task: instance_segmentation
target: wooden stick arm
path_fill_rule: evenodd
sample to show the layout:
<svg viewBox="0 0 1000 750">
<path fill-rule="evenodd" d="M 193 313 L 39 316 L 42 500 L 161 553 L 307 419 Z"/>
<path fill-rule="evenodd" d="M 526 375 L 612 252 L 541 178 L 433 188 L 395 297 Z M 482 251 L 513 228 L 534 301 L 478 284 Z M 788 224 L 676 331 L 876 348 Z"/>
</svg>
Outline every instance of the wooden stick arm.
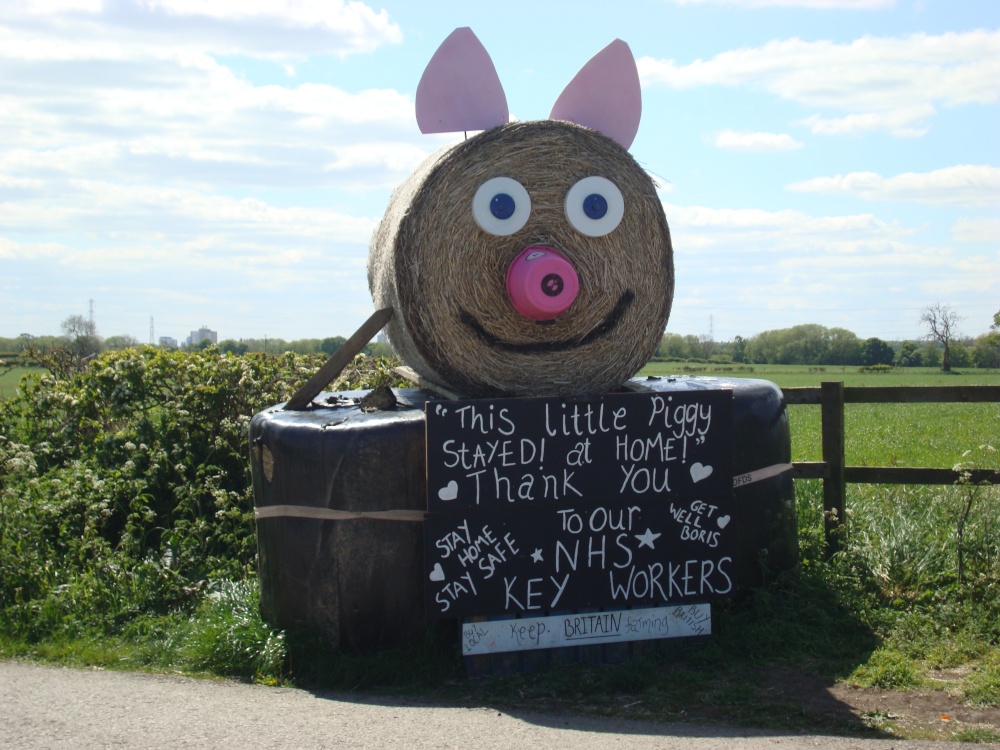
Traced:
<svg viewBox="0 0 1000 750">
<path fill-rule="evenodd" d="M 305 410 L 313 400 L 329 383 L 333 381 L 375 335 L 386 325 L 393 315 L 393 309 L 389 307 L 377 311 L 339 348 L 331 356 L 309 380 L 285 403 L 284 410 Z"/>
</svg>

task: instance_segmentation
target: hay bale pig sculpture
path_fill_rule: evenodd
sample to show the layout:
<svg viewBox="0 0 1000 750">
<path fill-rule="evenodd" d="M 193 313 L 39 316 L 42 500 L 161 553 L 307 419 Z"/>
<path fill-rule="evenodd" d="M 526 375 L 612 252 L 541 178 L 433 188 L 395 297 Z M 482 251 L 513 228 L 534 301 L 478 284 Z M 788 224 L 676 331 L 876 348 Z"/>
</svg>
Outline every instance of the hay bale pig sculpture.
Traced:
<svg viewBox="0 0 1000 750">
<path fill-rule="evenodd" d="M 642 102 L 637 70 L 629 46 L 617 39 L 588 62 L 558 98 L 547 121 L 509 122 L 506 97 L 489 55 L 469 28 L 454 31 L 433 55 L 415 94 L 418 124 L 423 133 L 484 131 L 432 154 L 394 194 L 370 245 L 368 281 L 376 306 L 395 311 L 385 330 L 396 353 L 427 382 L 467 397 L 589 395 L 615 390 L 653 355 L 667 323 L 673 295 L 673 262 L 669 228 L 652 180 L 627 151 L 638 128 Z"/>
<path fill-rule="evenodd" d="M 673 296 L 673 263 L 669 228 L 652 181 L 628 153 L 640 121 L 641 97 L 636 65 L 626 43 L 615 40 L 587 63 L 559 96 L 547 121 L 509 122 L 507 100 L 489 56 L 470 29 L 458 29 L 440 46 L 425 70 L 416 94 L 417 122 L 424 133 L 482 131 L 429 157 L 394 194 L 370 247 L 368 278 L 377 311 L 284 406 L 255 414 L 250 427 L 263 613 L 277 628 L 309 627 L 343 648 L 369 650 L 404 643 L 423 634 L 427 579 L 422 523 L 427 513 L 426 416 L 419 408 L 365 412 L 336 400 L 318 403 L 313 400 L 383 324 L 398 355 L 426 382 L 443 394 L 461 397 L 594 397 L 619 389 L 653 354 L 667 323 Z M 759 585 L 766 560 L 775 570 L 792 568 L 797 560 L 794 496 L 790 475 L 790 437 L 781 391 L 767 381 L 694 379 L 650 383 L 653 391 L 732 390 L 733 473 L 745 477 L 781 469 L 737 488 L 731 528 L 741 530 L 732 560 L 736 587 Z M 403 396 L 415 407 L 430 394 L 411 390 Z"/>
</svg>

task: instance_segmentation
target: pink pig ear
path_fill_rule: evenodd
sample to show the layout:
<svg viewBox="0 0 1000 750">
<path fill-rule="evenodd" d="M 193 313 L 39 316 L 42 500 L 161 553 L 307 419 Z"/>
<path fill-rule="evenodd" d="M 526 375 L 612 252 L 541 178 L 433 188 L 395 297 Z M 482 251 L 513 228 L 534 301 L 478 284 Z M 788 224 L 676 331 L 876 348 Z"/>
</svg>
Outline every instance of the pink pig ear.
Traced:
<svg viewBox="0 0 1000 750">
<path fill-rule="evenodd" d="M 484 47 L 469 27 L 455 29 L 442 43 L 426 67 L 416 90 L 416 119 L 421 132 L 426 134 L 489 129 L 506 123 L 509 118 L 507 100 L 492 60 Z"/>
<path fill-rule="evenodd" d="M 613 139 L 627 149 L 632 143 L 637 132 L 641 115 L 641 92 L 637 68 L 628 44 L 617 38 L 586 63 L 559 96 L 550 114 L 550 119 L 567 120 L 596 130 Z"/>
</svg>

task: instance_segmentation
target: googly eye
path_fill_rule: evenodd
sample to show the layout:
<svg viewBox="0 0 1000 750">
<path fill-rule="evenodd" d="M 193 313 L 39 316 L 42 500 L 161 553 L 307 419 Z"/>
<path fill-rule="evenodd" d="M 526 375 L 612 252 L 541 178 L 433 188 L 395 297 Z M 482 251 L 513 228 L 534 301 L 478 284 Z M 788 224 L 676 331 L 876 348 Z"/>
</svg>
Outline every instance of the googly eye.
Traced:
<svg viewBox="0 0 1000 750">
<path fill-rule="evenodd" d="M 491 234 L 501 236 L 511 235 L 524 227 L 530 215 L 531 203 L 527 190 L 516 180 L 506 177 L 496 177 L 488 180 L 479 187 L 474 196 L 472 207 L 475 220 L 482 229 Z"/>
<path fill-rule="evenodd" d="M 592 237 L 604 236 L 614 230 L 620 223 L 624 215 L 624 200 L 621 192 L 615 184 L 606 178 L 598 176 L 590 176 L 580 180 L 571 187 L 566 196 L 565 203 L 565 212 L 568 220 L 575 229 L 585 235 Z"/>
</svg>

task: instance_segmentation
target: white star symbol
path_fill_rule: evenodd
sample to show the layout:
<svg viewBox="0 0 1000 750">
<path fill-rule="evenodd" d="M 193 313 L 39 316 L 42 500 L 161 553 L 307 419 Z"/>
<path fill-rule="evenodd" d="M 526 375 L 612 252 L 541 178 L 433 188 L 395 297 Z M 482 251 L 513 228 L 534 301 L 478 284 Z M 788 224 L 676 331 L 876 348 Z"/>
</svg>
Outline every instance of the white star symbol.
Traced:
<svg viewBox="0 0 1000 750">
<path fill-rule="evenodd" d="M 532 553 L 531 557 L 535 563 L 542 562 L 543 560 L 542 553 L 542 549 L 537 549 Z"/>
<path fill-rule="evenodd" d="M 654 545 L 654 541 L 661 536 L 661 533 L 653 533 L 648 527 L 644 534 L 639 535 L 635 535 L 639 542 L 639 547 L 647 546 L 651 549 L 655 549 Z"/>
</svg>

